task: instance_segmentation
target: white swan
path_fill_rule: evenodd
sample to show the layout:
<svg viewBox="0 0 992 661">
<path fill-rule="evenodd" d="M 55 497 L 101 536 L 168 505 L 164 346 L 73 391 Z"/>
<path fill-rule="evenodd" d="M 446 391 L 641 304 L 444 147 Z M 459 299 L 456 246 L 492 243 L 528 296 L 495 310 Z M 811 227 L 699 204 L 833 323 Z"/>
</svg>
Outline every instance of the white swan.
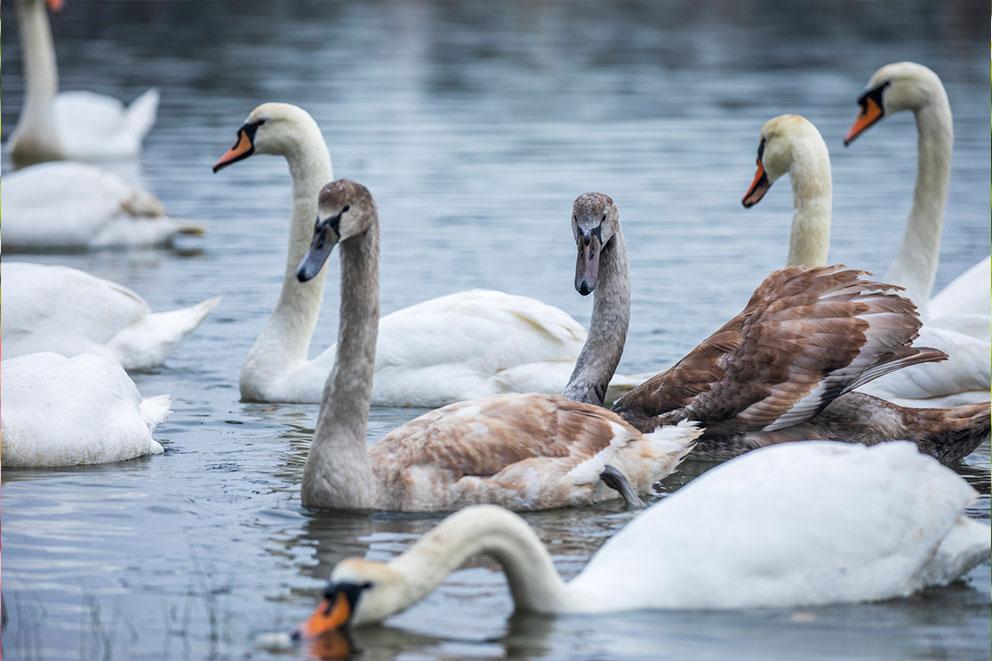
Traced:
<svg viewBox="0 0 992 661">
<path fill-rule="evenodd" d="M 47 467 L 114 462 L 163 452 L 162 446 L 152 438 L 151 432 L 170 413 L 171 399 L 167 394 L 143 399 L 134 383 L 117 363 L 102 357 L 88 354 L 70 358 L 52 353 L 34 353 L 4 360 L 2 364 L 3 379 L 2 456 L 4 467 Z"/>
<path fill-rule="evenodd" d="M 50 252 L 162 246 L 169 245 L 178 234 L 202 235 L 203 229 L 196 225 L 168 217 L 161 202 L 151 193 L 110 171 L 93 165 L 66 161 L 34 165 L 3 176 L 0 181 L 3 203 L 3 248 L 9 252 Z"/>
<path fill-rule="evenodd" d="M 469 507 L 447 518 L 404 553 L 385 564 L 352 557 L 336 564 L 322 602 L 296 633 L 309 638 L 338 628 L 376 623 L 417 603 L 474 555 L 489 555 L 502 566 L 517 610 L 548 614 L 593 613 L 647 609 L 783 608 L 881 600 L 906 596 L 925 587 L 945 585 L 989 558 L 990 527 L 965 517 L 965 509 L 978 495 L 958 474 L 918 452 L 911 443 L 893 442 L 872 447 L 830 442 L 787 443 L 758 450 L 716 467 L 638 516 L 599 550 L 572 581 L 562 582 L 543 543 L 521 517 L 492 506 Z"/>
<path fill-rule="evenodd" d="M 95 354 L 118 362 L 127 370 L 149 369 L 161 364 L 172 350 L 206 318 L 207 314 L 220 302 L 219 298 L 208 299 L 193 306 L 167 312 L 153 313 L 146 302 L 132 290 L 73 268 L 5 261 L 0 266 L 2 277 L 2 329 L 4 357 L 9 358 L 36 352 L 54 352 L 70 357 L 82 354 Z"/>
<path fill-rule="evenodd" d="M 373 396 L 373 405 L 434 407 L 457 401 L 513 392 L 562 392 L 587 334 L 580 324 L 563 311 L 534 299 L 493 291 L 471 290 L 428 300 L 384 316 L 380 325 Z M 245 359 L 240 376 L 241 397 L 246 401 L 320 402 L 326 377 L 335 361 L 336 344 L 310 361 L 307 354 L 320 311 L 325 274 L 301 285 L 293 274 L 309 245 L 320 187 L 332 179 L 331 158 L 316 121 L 303 110 L 290 104 L 268 103 L 255 107 L 237 133 L 237 142 L 215 163 L 214 172 L 257 153 L 281 155 L 287 159 L 293 183 L 293 207 L 286 269 L 280 297 L 267 323 Z M 639 382 L 618 375 L 611 383 L 610 400 Z"/>
<path fill-rule="evenodd" d="M 844 141 L 847 146 L 867 129 L 886 116 L 905 110 L 913 111 L 918 133 L 918 167 L 911 211 L 898 253 L 885 278 L 890 283 L 902 285 L 920 310 L 922 318 L 936 326 L 976 335 L 987 343 L 989 339 L 990 295 L 990 260 L 987 256 L 930 300 L 939 258 L 941 233 L 947 201 L 953 138 L 953 120 L 946 92 L 938 75 L 925 66 L 910 62 L 900 62 L 883 66 L 873 74 L 859 100 L 860 112 Z M 976 323 L 973 315 L 985 316 L 984 324 Z"/>
<path fill-rule="evenodd" d="M 126 107 L 115 98 L 90 92 L 58 93 L 58 73 L 50 26 L 42 0 L 17 0 L 16 4 L 21 36 L 26 84 L 26 99 L 17 125 L 8 143 L 12 159 L 18 167 L 49 160 L 94 160 L 112 158 L 132 157 L 139 154 L 142 140 L 154 123 L 160 94 L 152 88 Z M 62 5 L 61 0 L 48 0 L 49 7 L 56 11 Z"/>
<path fill-rule="evenodd" d="M 832 191 L 829 152 L 819 132 L 812 123 L 799 115 L 782 115 L 770 120 L 762 127 L 758 153 L 757 174 L 742 203 L 748 208 L 760 201 L 773 182 L 788 172 L 792 184 L 795 212 L 792 225 L 788 261 L 789 265 L 824 266 L 829 248 Z M 957 331 L 927 323 L 922 328 L 915 344 L 940 349 L 950 356 L 947 361 L 914 365 L 883 376 L 860 388 L 864 392 L 903 406 L 918 407 L 943 407 L 989 401 L 990 370 L 988 341 Z"/>
<path fill-rule="evenodd" d="M 376 206 L 368 189 L 352 181 L 337 180 L 321 189 L 313 240 L 297 271 L 301 283 L 317 276 L 335 245 L 340 244 L 341 282 L 338 353 L 327 380 L 314 437 L 303 472 L 301 495 L 304 506 L 356 510 L 445 511 L 476 503 L 491 503 L 528 510 L 587 504 L 622 495 L 628 503 L 638 504 L 637 494 L 650 493 L 655 482 L 672 472 L 700 432 L 693 423 L 659 426 L 643 434 L 600 405 L 556 395 L 506 394 L 454 403 L 421 416 L 401 426 L 369 446 L 366 437 L 373 386 L 378 327 L 379 222 Z M 572 379 L 599 385 L 600 398 L 620 357 L 618 350 L 609 360 L 593 356 L 578 365 Z M 626 277 L 626 258 L 610 240 L 619 224 L 617 207 L 610 202 L 610 207 L 601 209 L 603 220 L 599 231 L 614 268 L 622 268 Z"/>
</svg>

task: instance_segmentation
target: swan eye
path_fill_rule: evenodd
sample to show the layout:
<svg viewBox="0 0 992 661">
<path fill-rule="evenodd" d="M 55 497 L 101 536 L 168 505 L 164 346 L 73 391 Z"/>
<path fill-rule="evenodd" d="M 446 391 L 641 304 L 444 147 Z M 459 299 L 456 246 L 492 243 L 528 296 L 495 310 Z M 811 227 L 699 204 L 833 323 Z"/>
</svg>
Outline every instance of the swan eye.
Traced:
<svg viewBox="0 0 992 661">
<path fill-rule="evenodd" d="M 341 213 L 343 214 L 344 213 L 349 211 L 350 209 L 350 205 L 345 205 L 342 209 Z"/>
<path fill-rule="evenodd" d="M 605 222 L 607 217 L 606 214 L 603 214 L 601 221 L 601 222 Z"/>
</svg>

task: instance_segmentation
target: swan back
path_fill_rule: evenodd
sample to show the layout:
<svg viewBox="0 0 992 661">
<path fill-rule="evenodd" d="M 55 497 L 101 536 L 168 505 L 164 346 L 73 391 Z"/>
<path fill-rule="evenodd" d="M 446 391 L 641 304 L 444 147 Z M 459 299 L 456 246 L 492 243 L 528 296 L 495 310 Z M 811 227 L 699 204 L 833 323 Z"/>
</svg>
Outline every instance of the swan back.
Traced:
<svg viewBox="0 0 992 661">
<path fill-rule="evenodd" d="M 3 361 L 3 462 L 9 467 L 91 464 L 125 460 L 147 454 L 163 453 L 162 447 L 151 436 L 151 429 L 168 414 L 169 398 L 143 400 L 134 383 L 119 365 L 103 357 L 86 354 L 71 359 L 52 353 L 34 353 Z"/>
<path fill-rule="evenodd" d="M 929 562 L 977 493 L 950 469 L 923 455 L 911 443 L 895 442 L 869 447 L 847 443 L 807 442 L 778 445 L 755 451 L 713 469 L 641 515 L 602 548 L 572 585 L 603 596 L 601 607 L 645 608 L 650 607 L 707 608 L 780 607 L 883 599 L 905 595 L 931 582 L 935 573 Z M 975 555 L 973 534 L 965 563 L 956 555 L 958 573 L 975 565 L 989 551 L 989 530 L 984 526 L 984 555 Z M 945 557 L 944 569 L 955 563 Z"/>
</svg>

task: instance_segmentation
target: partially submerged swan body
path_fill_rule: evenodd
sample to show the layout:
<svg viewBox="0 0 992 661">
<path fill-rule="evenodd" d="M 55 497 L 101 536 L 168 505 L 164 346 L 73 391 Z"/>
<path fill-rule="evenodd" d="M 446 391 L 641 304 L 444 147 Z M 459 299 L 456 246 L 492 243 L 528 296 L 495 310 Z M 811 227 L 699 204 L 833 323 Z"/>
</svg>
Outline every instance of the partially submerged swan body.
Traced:
<svg viewBox="0 0 992 661">
<path fill-rule="evenodd" d="M 883 66 L 872 75 L 859 99 L 860 112 L 845 139 L 846 146 L 884 117 L 902 111 L 912 111 L 916 122 L 918 138 L 918 166 L 912 206 L 901 245 L 885 279 L 906 288 L 907 294 L 916 304 L 924 320 L 943 328 L 971 334 L 979 328 L 968 322 L 968 314 L 985 316 L 985 324 L 977 337 L 989 345 L 990 293 L 990 258 L 986 257 L 931 299 L 931 295 L 939 259 L 940 241 L 948 195 L 953 137 L 953 120 L 946 92 L 938 75 L 927 67 L 911 62 L 900 62 Z"/>
<path fill-rule="evenodd" d="M 3 360 L 3 411 L 2 424 L 4 468 L 23 467 L 50 467 L 115 462 L 163 452 L 162 446 L 152 438 L 152 431 L 170 413 L 171 399 L 168 395 L 142 398 L 135 384 L 118 364 L 104 357 L 86 354 L 71 358 L 52 353 L 33 353 Z"/>
<path fill-rule="evenodd" d="M 384 316 L 380 323 L 372 401 L 377 406 L 435 407 L 463 400 L 516 392 L 560 393 L 565 386 L 586 336 L 585 329 L 564 311 L 531 298 L 474 289 L 425 301 Z M 244 401 L 321 402 L 327 375 L 334 363 L 338 345 L 332 346 L 312 360 L 308 358 L 311 339 L 319 316 L 325 277 L 323 272 L 302 285 L 295 278 L 296 267 L 308 250 L 321 186 L 332 179 L 331 157 L 317 123 L 303 110 L 290 104 L 264 103 L 253 110 L 238 131 L 236 144 L 217 161 L 214 172 L 257 153 L 285 156 L 292 177 L 293 207 L 286 268 L 280 297 L 266 325 L 246 357 L 240 375 L 240 393 Z M 609 394 L 611 398 L 636 384 L 631 378 L 615 377 Z"/>
<path fill-rule="evenodd" d="M 55 162 L 35 165 L 3 176 L 1 181 L 3 204 L 3 248 L 10 252 L 64 252 L 168 246 L 180 234 L 203 234 L 203 229 L 196 225 L 169 217 L 162 204 L 153 194 L 110 171 L 93 165 L 71 162 Z"/>
<path fill-rule="evenodd" d="M 353 510 L 444 511 L 475 503 L 491 503 L 524 510 L 588 504 L 622 495 L 629 502 L 637 502 L 637 494 L 650 493 L 653 484 L 673 471 L 700 432 L 691 422 L 640 433 L 615 414 L 597 405 L 558 396 L 535 394 L 510 394 L 452 404 L 424 415 L 396 429 L 368 447 L 366 441 L 378 333 L 378 215 L 371 193 L 358 183 L 339 179 L 321 190 L 312 242 L 296 273 L 303 283 L 317 276 L 335 245 L 341 244 L 341 292 L 338 352 L 326 386 L 314 437 L 304 469 L 301 496 L 305 506 Z M 575 368 L 584 383 L 608 384 L 620 353 L 613 359 L 582 362 Z M 614 224 L 618 212 L 610 200 L 610 208 L 596 208 Z"/>
<path fill-rule="evenodd" d="M 59 93 L 57 64 L 48 17 L 42 0 L 16 0 L 26 79 L 26 98 L 16 127 L 7 145 L 13 161 L 19 167 L 50 160 L 99 160 L 133 157 L 139 154 L 142 141 L 154 123 L 159 99 L 158 90 L 150 89 L 126 107 L 116 98 L 84 91 Z M 48 0 L 48 5 L 54 9 L 61 5 L 61 0 Z"/>
<path fill-rule="evenodd" d="M 783 444 L 757 451 L 711 470 L 642 513 L 603 545 L 578 576 L 566 583 L 560 577 L 545 546 L 523 519 L 500 508 L 485 506 L 467 508 L 445 519 L 405 552 L 385 564 L 352 557 L 336 564 L 321 604 L 297 632 L 310 638 L 337 629 L 376 623 L 417 603 L 472 557 L 483 554 L 496 560 L 504 571 L 516 610 L 548 614 L 595 613 L 648 609 L 787 608 L 901 598 L 928 587 L 946 585 L 989 558 L 990 527 L 964 516 L 978 494 L 955 472 L 918 453 L 912 444 L 898 442 L 872 447 L 826 442 Z"/>
<path fill-rule="evenodd" d="M 832 190 L 829 153 L 820 133 L 812 123 L 799 115 L 783 115 L 770 120 L 763 126 L 759 145 L 758 172 L 743 202 L 748 207 L 758 203 L 775 180 L 786 174 L 791 178 L 795 211 L 790 236 L 789 265 L 820 266 L 826 264 L 830 236 Z M 941 326 L 938 322 L 925 324 L 920 330 L 919 344 L 936 348 L 946 353 L 949 358 L 944 362 L 919 364 L 885 375 L 862 386 L 859 390 L 902 406 L 921 407 L 951 406 L 989 401 L 990 370 L 988 356 L 988 340 L 975 337 L 970 334 Z M 983 327 L 988 330 L 988 316 L 956 314 L 960 327 L 969 317 L 976 330 Z M 953 285 L 955 290 L 967 288 L 966 283 L 980 276 L 981 266 L 971 271 L 960 285 Z M 903 245 L 915 246 L 915 242 L 907 237 Z M 948 321 L 949 315 L 940 318 Z"/>
<path fill-rule="evenodd" d="M 4 285 L 2 292 L 2 329 L 4 357 L 9 358 L 37 352 L 54 352 L 69 357 L 85 354 L 99 355 L 117 362 L 126 370 L 143 370 L 159 366 L 185 337 L 197 328 L 219 302 L 219 298 L 208 299 L 193 306 L 167 312 L 154 313 L 143 299 L 132 290 L 73 268 L 5 261 L 0 268 Z"/>
</svg>

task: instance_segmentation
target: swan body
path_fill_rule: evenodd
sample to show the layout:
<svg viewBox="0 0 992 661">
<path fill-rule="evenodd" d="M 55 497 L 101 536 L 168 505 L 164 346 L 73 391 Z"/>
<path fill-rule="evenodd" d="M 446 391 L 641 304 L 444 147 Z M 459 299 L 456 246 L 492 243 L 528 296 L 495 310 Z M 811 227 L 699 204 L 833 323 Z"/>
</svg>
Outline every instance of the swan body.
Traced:
<svg viewBox="0 0 992 661">
<path fill-rule="evenodd" d="M 334 568 L 324 601 L 298 631 L 312 637 L 333 629 L 376 623 L 415 604 L 474 555 L 489 555 L 502 566 L 517 610 L 549 614 L 610 612 L 646 609 L 704 609 L 783 608 L 881 600 L 907 596 L 924 588 L 948 584 L 989 558 L 990 527 L 965 517 L 965 510 L 978 495 L 960 476 L 902 441 L 872 447 L 828 442 L 791 443 L 758 450 L 713 469 L 639 515 L 595 553 L 581 573 L 568 583 L 561 580 L 544 545 L 521 517 L 493 506 L 470 507 L 448 517 L 401 555 L 385 564 L 351 557 Z"/>
<path fill-rule="evenodd" d="M 990 258 L 986 257 L 956 278 L 930 300 L 930 325 L 957 331 L 982 340 L 988 340 L 990 332 L 989 295 L 989 283 L 992 279 L 990 268 Z"/>
<path fill-rule="evenodd" d="M 4 286 L 2 290 L 4 355 L 8 358 L 38 352 L 54 352 L 70 357 L 82 354 L 95 354 L 117 362 L 126 370 L 145 370 L 161 365 L 169 353 L 189 334 L 199 326 L 220 299 L 213 298 L 190 307 L 167 312 L 153 313 L 146 302 L 134 292 L 117 284 L 68 267 L 4 261 L 0 269 Z"/>
<path fill-rule="evenodd" d="M 885 117 L 901 111 L 913 111 L 918 133 L 918 166 L 912 206 L 898 253 L 886 276 L 886 280 L 905 287 L 908 295 L 917 305 L 925 322 L 944 315 L 943 327 L 958 331 L 953 315 L 964 313 L 990 316 L 990 290 L 989 257 L 983 259 L 931 300 L 931 295 L 939 257 L 940 241 L 948 195 L 953 138 L 953 120 L 946 92 L 938 75 L 927 67 L 911 62 L 900 62 L 883 66 L 874 73 L 859 100 L 861 111 L 845 140 L 847 146 L 866 130 Z M 988 326 L 979 338 L 989 343 Z"/>
<path fill-rule="evenodd" d="M 950 285 L 947 298 L 937 296 L 939 316 L 924 324 L 920 332 L 920 343 L 947 353 L 949 359 L 943 362 L 922 363 L 892 372 L 862 386 L 859 390 L 904 406 L 921 407 L 950 406 L 989 401 L 990 376 L 988 330 L 988 304 L 984 306 L 985 314 L 969 313 L 966 307 L 952 304 L 981 294 L 980 288 L 972 286 L 982 277 L 983 268 L 979 265 Z M 793 189 L 795 211 L 790 240 L 789 265 L 820 266 L 826 264 L 831 220 L 830 198 L 832 194 L 828 150 L 816 127 L 802 116 L 784 115 L 769 120 L 762 129 L 760 147 L 759 174 L 744 200 L 745 206 L 756 204 L 776 179 L 789 173 Z M 913 303 L 927 300 L 932 279 L 931 274 L 914 274 L 917 294 Z M 913 232 L 904 240 L 915 252 L 919 251 Z M 927 280 L 924 297 L 921 293 L 922 280 Z M 935 269 L 936 252 L 931 260 Z M 914 291 L 912 287 L 906 290 L 907 296 Z M 925 225 L 933 233 L 933 225 Z"/>
<path fill-rule="evenodd" d="M 35 165 L 4 176 L 1 183 L 3 202 L 3 241 L 5 250 L 15 252 L 48 252 L 160 246 L 169 245 L 178 234 L 202 234 L 203 228 L 168 217 L 162 204 L 154 195 L 109 171 L 93 165 L 71 162 L 55 162 Z"/>
<path fill-rule="evenodd" d="M 637 502 L 637 493 L 650 493 L 653 484 L 673 471 L 700 432 L 692 423 L 660 427 L 643 434 L 600 405 L 557 395 L 511 394 L 454 403 L 426 414 L 398 428 L 368 447 L 365 439 L 372 395 L 378 328 L 378 215 L 370 192 L 358 183 L 338 179 L 321 190 L 313 241 L 296 274 L 304 284 L 318 275 L 335 244 L 341 246 L 341 292 L 338 351 L 327 381 L 316 428 L 303 473 L 301 495 L 304 506 L 351 510 L 446 511 L 471 503 L 494 503 L 524 511 L 587 504 L 614 497 L 613 488 L 629 502 Z M 606 384 L 617 362 L 609 361 L 594 376 L 587 362 L 575 369 L 596 384 Z M 611 487 L 604 474 L 621 483 Z"/>
<path fill-rule="evenodd" d="M 853 390 L 883 375 L 916 364 L 947 359 L 942 352 L 926 347 L 909 346 L 921 326 L 911 301 L 892 293 L 894 287 L 864 279 L 865 273 L 838 266 L 810 268 L 790 267 L 771 273 L 756 290 L 744 310 L 721 327 L 675 365 L 619 398 L 613 409 L 640 430 L 689 419 L 705 427 L 693 456 L 723 459 L 766 445 L 791 441 L 820 439 L 870 444 L 901 439 L 915 441 L 919 448 L 945 461 L 955 461 L 971 453 L 990 431 L 988 403 L 949 409 L 907 409 Z"/>
<path fill-rule="evenodd" d="M 104 357 L 86 354 L 70 358 L 56 354 L 42 352 L 5 359 L 2 364 L 3 378 L 3 462 L 5 467 L 48 467 L 115 462 L 163 452 L 162 446 L 152 438 L 151 432 L 170 412 L 171 398 L 165 395 L 143 399 L 134 383 L 118 364 Z"/>
<path fill-rule="evenodd" d="M 57 63 L 47 14 L 41 0 L 16 0 L 25 66 L 27 95 L 18 123 L 9 141 L 8 148 L 17 167 L 52 160 L 97 160 L 133 157 L 140 153 L 142 141 L 154 123 L 159 99 L 158 90 L 150 89 L 126 107 L 116 98 L 85 91 L 59 93 Z"/>
<path fill-rule="evenodd" d="M 425 301 L 384 316 L 380 323 L 373 405 L 435 407 L 458 401 L 514 392 L 560 393 L 566 384 L 587 332 L 563 310 L 530 298 L 485 290 L 470 290 Z M 335 359 L 337 344 L 310 360 L 310 344 L 322 304 L 324 273 L 305 283 L 296 282 L 295 268 L 307 251 L 317 210 L 316 203 L 321 186 L 332 179 L 332 161 L 318 125 L 307 112 L 291 104 L 265 103 L 253 110 L 239 130 L 236 144 L 217 161 L 215 172 L 256 153 L 285 156 L 293 180 L 293 209 L 284 282 L 276 308 L 245 359 L 240 376 L 241 398 L 245 401 L 321 402 L 324 384 Z M 632 387 L 634 381 L 619 376 L 611 385 L 610 397 Z"/>
</svg>

